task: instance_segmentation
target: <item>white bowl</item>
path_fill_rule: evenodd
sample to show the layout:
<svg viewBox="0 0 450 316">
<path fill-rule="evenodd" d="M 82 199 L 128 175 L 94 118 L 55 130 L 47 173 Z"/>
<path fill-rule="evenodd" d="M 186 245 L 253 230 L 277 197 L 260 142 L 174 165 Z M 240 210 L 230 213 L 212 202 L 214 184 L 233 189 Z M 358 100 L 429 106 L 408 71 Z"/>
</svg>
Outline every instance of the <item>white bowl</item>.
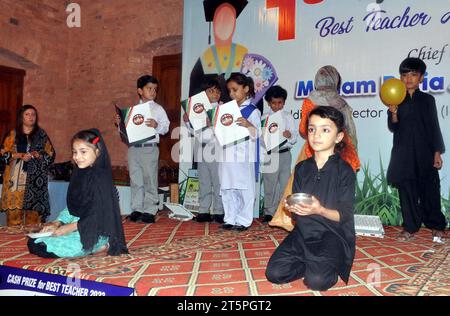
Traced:
<svg viewBox="0 0 450 316">
<path fill-rule="evenodd" d="M 286 199 L 287 204 L 290 206 L 301 203 L 304 204 L 309 205 L 313 203 L 312 196 L 312 195 L 304 193 L 296 193 L 289 195 Z"/>
</svg>

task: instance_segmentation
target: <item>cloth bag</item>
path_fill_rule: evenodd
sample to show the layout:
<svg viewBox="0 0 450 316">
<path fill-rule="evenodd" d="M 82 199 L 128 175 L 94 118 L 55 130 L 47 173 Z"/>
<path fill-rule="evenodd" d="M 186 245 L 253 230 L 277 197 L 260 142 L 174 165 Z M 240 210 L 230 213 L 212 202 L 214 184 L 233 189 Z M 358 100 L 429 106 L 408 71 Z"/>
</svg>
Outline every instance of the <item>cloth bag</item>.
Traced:
<svg viewBox="0 0 450 316">
<path fill-rule="evenodd" d="M 290 232 L 294 229 L 295 222 L 292 218 L 292 216 L 290 212 L 284 208 L 284 202 L 288 195 L 292 194 L 292 190 L 294 178 L 294 172 L 292 172 L 283 194 L 278 207 L 272 219 L 269 223 L 270 226 L 280 227 Z M 296 161 L 296 165 L 303 160 L 307 159 L 306 152 L 306 142 L 302 148 Z"/>
</svg>

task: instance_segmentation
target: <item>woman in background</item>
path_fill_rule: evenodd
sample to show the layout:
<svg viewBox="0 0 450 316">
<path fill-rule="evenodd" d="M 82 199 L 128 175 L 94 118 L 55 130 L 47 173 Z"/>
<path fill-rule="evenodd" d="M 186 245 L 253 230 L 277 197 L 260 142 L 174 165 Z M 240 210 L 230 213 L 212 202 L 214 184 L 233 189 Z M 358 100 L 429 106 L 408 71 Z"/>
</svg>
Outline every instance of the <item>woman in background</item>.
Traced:
<svg viewBox="0 0 450 316">
<path fill-rule="evenodd" d="M 328 65 L 320 68 L 316 73 L 314 85 L 314 89 L 304 101 L 302 105 L 301 114 L 301 120 L 299 128 L 300 135 L 307 140 L 308 126 L 308 117 L 312 110 L 319 106 L 330 106 L 339 110 L 343 114 L 345 122 L 343 142 L 343 148 L 340 153 L 341 158 L 350 165 L 355 173 L 360 169 L 360 161 L 357 152 L 357 138 L 355 125 L 352 116 L 352 109 L 344 99 L 339 94 L 341 83 L 341 76 L 335 67 Z M 292 173 L 279 204 L 273 219 L 269 224 L 272 226 L 280 226 L 290 231 L 294 228 L 291 218 L 291 214 L 284 210 L 284 201 L 288 195 L 292 193 L 292 189 L 294 177 Z M 298 156 L 296 164 L 313 156 L 314 152 L 310 144 L 306 141 L 301 150 Z"/>
<path fill-rule="evenodd" d="M 55 152 L 47 133 L 38 125 L 38 113 L 35 107 L 31 105 L 25 105 L 21 107 L 18 117 L 16 128 L 9 133 L 3 142 L 3 146 L 0 152 L 0 159 L 4 160 L 6 164 L 2 188 L 1 211 L 6 212 L 7 222 L 7 226 L 28 225 L 34 225 L 39 224 L 44 221 L 50 213 L 50 209 L 48 187 L 48 168 L 53 162 L 55 158 Z"/>
</svg>

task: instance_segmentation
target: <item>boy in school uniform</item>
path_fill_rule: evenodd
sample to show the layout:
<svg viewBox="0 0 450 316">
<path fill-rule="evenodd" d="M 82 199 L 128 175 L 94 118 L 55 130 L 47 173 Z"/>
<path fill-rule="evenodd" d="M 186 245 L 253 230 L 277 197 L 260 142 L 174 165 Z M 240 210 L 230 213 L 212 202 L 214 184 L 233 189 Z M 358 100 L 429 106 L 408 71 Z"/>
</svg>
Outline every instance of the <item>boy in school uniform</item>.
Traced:
<svg viewBox="0 0 450 316">
<path fill-rule="evenodd" d="M 194 151 L 195 160 L 197 164 L 199 183 L 199 211 L 194 220 L 198 222 L 210 222 L 214 221 L 218 223 L 223 223 L 224 211 L 222 201 L 220 194 L 220 183 L 218 173 L 218 163 L 215 158 L 216 149 L 219 145 L 211 127 L 195 135 Z M 202 83 L 201 90 L 205 92 L 213 108 L 219 107 L 219 100 L 221 96 L 221 89 L 219 81 L 215 78 L 211 78 Z M 188 116 L 185 112 L 183 119 L 189 130 L 194 134 L 193 130 L 189 122 Z M 213 203 L 213 215 L 210 214 L 210 208 Z"/>
<path fill-rule="evenodd" d="M 409 58 L 405 59 L 400 65 L 399 70 L 401 79 L 406 86 L 407 94 L 403 102 L 397 106 L 390 106 L 388 113 L 388 128 L 393 134 L 393 145 L 390 162 L 387 172 L 387 182 L 398 189 L 403 222 L 403 230 L 396 239 L 400 241 L 407 241 L 413 238 L 415 233 L 419 230 L 423 222 L 427 228 L 432 230 L 433 242 L 444 242 L 446 221 L 441 209 L 440 181 L 438 172 L 443 164 L 441 155 L 446 150 L 439 125 L 435 100 L 432 95 L 420 91 L 419 86 L 423 80 L 426 69 L 426 65 L 420 58 Z"/>
<path fill-rule="evenodd" d="M 145 121 L 146 126 L 154 128 L 156 132 L 156 137 L 150 140 L 140 143 L 129 145 L 128 154 L 128 165 L 130 178 L 131 198 L 131 207 L 132 213 L 127 217 L 130 221 L 135 222 L 154 223 L 159 204 L 158 187 L 159 135 L 164 135 L 168 132 L 170 122 L 163 107 L 154 101 L 157 95 L 158 81 L 156 78 L 150 75 L 143 75 L 137 81 L 137 92 L 140 99 L 139 103 L 144 103 L 148 102 L 153 118 Z M 116 125 L 120 126 L 120 117 L 116 115 Z"/>
<path fill-rule="evenodd" d="M 267 152 L 268 160 L 263 167 L 264 197 L 264 214 L 263 223 L 270 223 L 277 208 L 286 185 L 291 174 L 291 163 L 292 159 L 290 150 L 297 141 L 298 130 L 295 125 L 294 120 L 291 114 L 283 109 L 287 96 L 287 91 L 278 84 L 268 89 L 264 98 L 268 102 L 270 109 L 268 116 L 281 111 L 284 123 L 286 128 L 282 135 L 287 138 L 287 142 L 280 147 Z"/>
</svg>

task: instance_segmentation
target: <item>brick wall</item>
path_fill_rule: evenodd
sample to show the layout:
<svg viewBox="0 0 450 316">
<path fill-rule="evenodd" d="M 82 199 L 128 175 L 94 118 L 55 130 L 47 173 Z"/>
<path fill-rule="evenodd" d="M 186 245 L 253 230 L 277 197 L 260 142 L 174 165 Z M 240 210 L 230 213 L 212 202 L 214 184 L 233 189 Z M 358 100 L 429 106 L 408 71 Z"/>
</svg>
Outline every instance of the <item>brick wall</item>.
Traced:
<svg viewBox="0 0 450 316">
<path fill-rule="evenodd" d="M 26 70 L 26 75 L 24 83 L 24 103 L 31 103 L 39 110 L 40 124 L 48 133 L 58 151 L 58 158 L 61 158 L 61 153 L 66 143 L 64 124 L 54 123 L 65 119 L 67 110 L 64 106 L 68 96 L 66 79 L 67 75 L 66 65 L 67 55 L 67 30 L 65 26 L 65 16 L 64 9 L 61 5 L 62 1 L 53 0 L 41 1 L 32 1 L 0 0 L 0 64 Z"/>
<path fill-rule="evenodd" d="M 42 125 L 50 135 L 58 152 L 57 161 L 64 161 L 70 159 L 69 139 L 79 129 L 97 127 L 102 131 L 110 151 L 113 165 L 126 165 L 126 146 L 121 143 L 113 125 L 113 100 L 124 106 L 137 103 L 136 80 L 142 74 L 151 73 L 153 56 L 181 53 L 183 0 L 105 0 L 93 1 L 89 0 L 75 1 L 81 8 L 81 28 L 67 28 L 65 6 L 69 2 L 58 0 L 36 1 L 26 0 L 22 1 L 0 0 L 0 64 L 27 70 L 25 82 L 24 101 L 36 105 L 40 113 Z M 10 23 L 11 16 L 19 21 L 18 25 Z"/>
</svg>

